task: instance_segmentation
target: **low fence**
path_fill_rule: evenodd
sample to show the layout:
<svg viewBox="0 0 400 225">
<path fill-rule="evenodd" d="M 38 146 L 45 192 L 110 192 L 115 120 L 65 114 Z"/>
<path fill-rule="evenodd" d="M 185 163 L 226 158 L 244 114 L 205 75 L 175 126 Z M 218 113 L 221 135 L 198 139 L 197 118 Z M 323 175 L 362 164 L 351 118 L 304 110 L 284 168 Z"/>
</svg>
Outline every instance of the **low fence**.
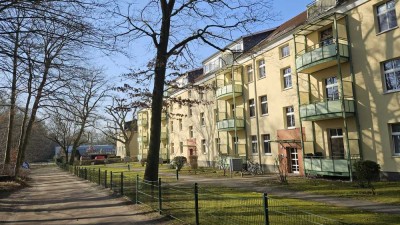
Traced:
<svg viewBox="0 0 400 225">
<path fill-rule="evenodd" d="M 207 188 L 202 188 L 196 183 L 191 187 L 187 187 L 177 186 L 171 183 L 165 183 L 160 179 L 156 182 L 145 181 L 133 172 L 115 172 L 104 170 L 64 165 L 59 165 L 60 167 L 81 178 L 110 189 L 116 194 L 125 195 L 137 204 L 144 204 L 161 213 L 181 221 L 186 224 L 228 225 L 235 224 L 263 224 L 267 225 L 284 224 L 308 225 L 317 224 L 335 225 L 346 224 L 341 222 L 300 210 L 285 204 L 280 200 L 269 197 L 266 193 L 259 195 L 255 195 L 235 196 L 222 188 L 218 193 L 208 191 Z"/>
</svg>

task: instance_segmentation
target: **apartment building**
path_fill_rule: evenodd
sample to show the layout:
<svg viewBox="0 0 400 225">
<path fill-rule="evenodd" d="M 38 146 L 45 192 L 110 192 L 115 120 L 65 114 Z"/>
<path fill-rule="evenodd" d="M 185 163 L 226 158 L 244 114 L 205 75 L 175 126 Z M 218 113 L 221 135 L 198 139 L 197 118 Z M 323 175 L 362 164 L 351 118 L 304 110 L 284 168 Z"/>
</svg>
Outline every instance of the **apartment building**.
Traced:
<svg viewBox="0 0 400 225">
<path fill-rule="evenodd" d="M 138 144 L 137 139 L 138 137 L 137 122 L 136 120 L 132 120 L 124 123 L 124 128 L 127 133 L 128 136 L 133 135 L 133 136 L 128 144 L 129 148 L 129 154 L 131 158 L 135 161 L 137 160 L 138 150 Z M 126 157 L 127 157 L 126 144 L 120 141 L 116 141 L 116 155 L 121 157 L 122 159 Z M 118 134 L 118 140 L 122 140 L 126 139 L 123 136 L 122 132 Z"/>
<path fill-rule="evenodd" d="M 164 124 L 169 130 L 165 146 L 170 158 L 177 155 L 189 156 L 196 153 L 201 166 L 213 165 L 221 155 L 259 162 L 266 172 L 274 172 L 276 162 L 280 161 L 290 173 L 352 177 L 352 162 L 361 159 L 374 161 L 380 164 L 384 176 L 390 179 L 400 179 L 400 49 L 399 30 L 400 4 L 397 0 L 382 1 L 376 0 L 318 0 L 307 6 L 307 10 L 275 28 L 242 37 L 227 46 L 232 51 L 218 52 L 203 61 L 203 73 L 190 76 L 186 74 L 176 80 L 184 86 L 205 86 L 213 88 L 200 91 L 188 88 L 176 90 L 170 95 L 174 98 L 202 100 L 207 103 L 194 105 L 176 104 L 169 108 Z"/>
</svg>

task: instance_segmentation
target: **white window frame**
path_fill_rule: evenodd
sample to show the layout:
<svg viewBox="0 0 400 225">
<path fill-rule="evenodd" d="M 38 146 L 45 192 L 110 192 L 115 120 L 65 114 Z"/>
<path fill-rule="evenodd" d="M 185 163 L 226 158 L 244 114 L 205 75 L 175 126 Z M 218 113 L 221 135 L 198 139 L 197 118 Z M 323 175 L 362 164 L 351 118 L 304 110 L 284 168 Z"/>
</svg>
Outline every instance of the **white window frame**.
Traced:
<svg viewBox="0 0 400 225">
<path fill-rule="evenodd" d="M 254 81 L 253 74 L 253 66 L 251 65 L 247 65 L 246 68 L 247 73 L 248 83 L 250 83 Z"/>
<path fill-rule="evenodd" d="M 201 126 L 205 126 L 205 121 L 204 112 L 201 112 L 200 115 L 200 122 Z"/>
<path fill-rule="evenodd" d="M 249 117 L 254 117 L 256 116 L 255 101 L 254 99 L 250 99 L 249 102 Z"/>
<path fill-rule="evenodd" d="M 393 143 L 391 143 L 393 151 L 393 155 L 396 156 L 400 156 L 400 145 L 399 145 L 397 150 L 396 151 L 395 138 L 396 138 L 400 139 L 400 131 L 396 132 L 393 131 L 393 126 L 400 126 L 400 123 L 394 123 L 396 124 L 392 124 L 390 125 L 391 135 L 391 142 Z"/>
<path fill-rule="evenodd" d="M 330 77 L 325 79 L 325 92 L 327 96 L 326 97 L 327 100 L 330 101 L 339 100 L 340 98 L 339 92 L 338 83 L 337 77 Z M 338 94 L 337 99 L 333 97 L 334 98 L 329 98 L 327 89 L 335 88 L 336 87 L 338 91 Z M 336 78 L 336 82 L 331 84 L 327 84 L 328 79 L 332 79 L 330 78 Z"/>
<path fill-rule="evenodd" d="M 389 60 L 382 63 L 383 76 L 384 88 L 385 92 L 387 93 L 396 92 L 400 91 L 400 58 L 396 58 L 396 59 Z M 396 80 L 398 86 L 389 90 L 387 86 L 387 79 L 389 79 L 388 75 L 391 75 L 391 78 Z M 385 65 L 387 64 L 391 64 L 391 68 L 385 70 Z M 397 67 L 397 68 L 395 67 L 396 65 Z"/>
<path fill-rule="evenodd" d="M 281 58 L 284 58 L 290 56 L 290 49 L 289 45 L 284 45 L 286 46 L 281 47 Z M 287 50 L 287 51 L 284 50 L 288 49 Z"/>
<path fill-rule="evenodd" d="M 192 138 L 193 138 L 194 134 L 193 130 L 193 126 L 189 126 L 189 137 Z"/>
<path fill-rule="evenodd" d="M 285 108 L 286 116 L 286 124 L 288 129 L 294 129 L 295 127 L 295 117 L 294 108 L 293 106 L 289 106 Z M 292 118 L 289 122 L 289 117 Z M 288 109 L 292 109 L 291 111 Z"/>
<path fill-rule="evenodd" d="M 180 142 L 180 154 L 183 154 L 183 142 Z"/>
<path fill-rule="evenodd" d="M 267 95 L 263 95 L 265 96 L 260 96 L 260 105 L 261 115 L 268 115 L 268 100 Z M 266 111 L 267 112 L 263 112 L 263 105 L 265 105 Z M 265 97 L 265 100 L 263 100 L 263 97 Z"/>
<path fill-rule="evenodd" d="M 252 154 L 257 154 L 258 152 L 257 140 L 257 136 L 256 135 L 252 135 L 251 138 L 251 146 Z"/>
<path fill-rule="evenodd" d="M 257 78 L 261 79 L 266 77 L 265 62 L 265 60 L 263 59 L 260 60 L 259 59 L 257 63 L 258 67 L 258 75 L 259 77 Z"/>
<path fill-rule="evenodd" d="M 396 1 L 394 0 L 390 0 L 388 1 L 387 1 L 382 4 L 376 6 L 376 12 L 378 31 L 380 33 L 391 30 L 397 27 L 398 27 L 397 20 L 396 9 L 395 11 Z M 390 14 L 394 14 L 396 17 L 395 23 L 397 23 L 391 27 L 390 28 L 389 17 Z M 380 23 L 380 16 L 384 16 L 386 25 L 387 25 L 387 29 L 385 29 L 383 30 Z M 384 7 L 385 8 L 384 11 L 380 12 L 379 11 L 380 7 Z M 390 7 L 392 3 L 393 5 L 393 7 L 388 9 L 389 5 Z M 393 11 L 395 12 L 392 12 Z"/>
<path fill-rule="evenodd" d="M 282 70 L 283 74 L 283 79 L 284 89 L 289 89 L 293 87 L 292 78 L 291 67 L 287 67 Z M 287 82 L 288 81 L 290 82 Z"/>
<path fill-rule="evenodd" d="M 263 151 L 265 155 L 270 155 L 272 154 L 270 142 L 270 134 L 264 134 L 262 135 L 263 143 Z M 268 148 L 268 152 L 266 152 L 266 148 L 265 147 L 267 143 Z"/>
<path fill-rule="evenodd" d="M 205 154 L 206 154 L 207 150 L 206 152 L 206 140 L 204 139 L 201 140 L 201 145 L 202 153 Z"/>
</svg>

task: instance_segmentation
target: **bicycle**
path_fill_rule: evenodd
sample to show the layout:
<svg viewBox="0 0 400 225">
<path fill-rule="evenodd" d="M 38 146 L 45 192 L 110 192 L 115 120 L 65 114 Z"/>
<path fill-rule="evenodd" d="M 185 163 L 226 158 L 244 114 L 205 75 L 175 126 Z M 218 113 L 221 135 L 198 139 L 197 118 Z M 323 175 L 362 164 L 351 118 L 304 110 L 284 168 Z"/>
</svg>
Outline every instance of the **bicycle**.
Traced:
<svg viewBox="0 0 400 225">
<path fill-rule="evenodd" d="M 247 162 L 247 169 L 243 169 L 243 172 L 245 172 L 249 174 L 253 175 L 253 176 L 262 174 L 262 171 L 260 166 L 259 163 L 255 163 L 249 160 Z"/>
</svg>

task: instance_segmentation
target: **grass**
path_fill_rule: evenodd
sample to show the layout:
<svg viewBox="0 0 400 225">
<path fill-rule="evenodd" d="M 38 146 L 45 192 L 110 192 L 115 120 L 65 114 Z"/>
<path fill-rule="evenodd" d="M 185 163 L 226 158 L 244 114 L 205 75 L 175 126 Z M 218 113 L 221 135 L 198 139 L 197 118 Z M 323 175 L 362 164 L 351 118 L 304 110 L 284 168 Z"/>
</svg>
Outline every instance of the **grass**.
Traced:
<svg viewBox="0 0 400 225">
<path fill-rule="evenodd" d="M 2 198 L 6 198 L 11 194 L 27 186 L 26 182 L 21 180 L 16 180 L 18 181 L 8 181 L 0 182 L 0 199 Z"/>
<path fill-rule="evenodd" d="M 262 199 L 261 194 L 232 188 L 228 188 L 217 185 L 200 186 L 199 193 L 200 220 L 201 224 L 262 224 L 263 218 Z M 347 224 L 375 225 L 384 224 L 400 224 L 400 215 L 392 215 L 362 211 L 343 207 L 338 207 L 312 201 L 270 196 L 270 206 L 271 212 L 270 216 L 271 224 L 299 224 L 295 217 L 284 217 L 273 214 L 274 209 L 288 210 L 288 214 L 304 214 L 300 210 L 343 222 Z M 270 185 L 296 191 L 305 191 L 310 193 L 332 195 L 336 197 L 348 197 L 394 204 L 399 204 L 400 200 L 398 196 L 400 189 L 398 182 L 379 182 L 375 183 L 377 195 L 371 195 L 369 190 L 356 188 L 354 183 L 339 181 L 333 181 L 295 177 L 289 177 L 289 185 L 280 185 L 275 179 L 264 180 L 254 185 Z M 163 191 L 163 198 L 164 212 L 171 214 L 184 221 L 194 223 L 193 200 L 193 186 L 185 186 L 175 180 L 175 170 L 163 164 L 160 168 L 160 176 L 169 188 Z M 144 169 L 139 163 L 130 163 L 131 172 L 128 172 L 128 164 L 118 163 L 116 164 L 88 166 L 85 168 L 93 168 L 97 172 L 99 168 L 103 171 L 124 172 L 124 176 L 134 182 L 136 175 L 143 177 Z M 211 168 L 200 168 L 195 172 L 185 167 L 179 174 L 203 177 L 223 177 L 223 171 Z M 153 200 L 141 199 L 154 208 L 158 207 L 157 203 Z M 225 215 L 229 215 L 228 219 L 220 220 Z M 129 193 L 131 198 L 135 198 L 135 193 Z M 130 186 L 129 190 L 133 188 L 133 182 Z"/>
<path fill-rule="evenodd" d="M 332 180 L 311 178 L 297 177 L 288 177 L 288 185 L 283 185 L 279 184 L 277 180 L 265 180 L 258 183 L 258 185 L 266 185 L 273 186 L 289 190 L 297 191 L 301 191 L 312 194 L 325 195 L 341 198 L 350 198 L 354 199 L 367 200 L 380 203 L 391 204 L 396 205 L 400 205 L 400 199 L 399 195 L 400 191 L 400 182 L 372 182 L 375 189 L 376 194 L 374 196 L 370 188 L 362 188 L 358 187 L 357 183 L 353 182 L 338 180 Z"/>
</svg>

